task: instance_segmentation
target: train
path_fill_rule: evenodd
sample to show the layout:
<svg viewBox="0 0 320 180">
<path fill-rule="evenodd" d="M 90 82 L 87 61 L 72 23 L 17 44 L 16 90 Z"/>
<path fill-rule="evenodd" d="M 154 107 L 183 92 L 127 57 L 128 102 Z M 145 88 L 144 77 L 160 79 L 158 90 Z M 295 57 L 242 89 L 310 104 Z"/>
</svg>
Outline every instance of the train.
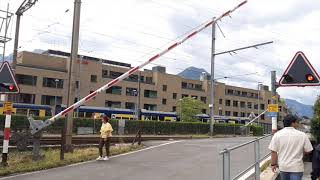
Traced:
<svg viewBox="0 0 320 180">
<path fill-rule="evenodd" d="M 112 119 L 117 119 L 134 120 L 136 116 L 134 110 L 130 109 L 125 109 L 105 107 L 81 106 L 75 110 L 73 116 L 80 118 L 101 118 L 101 114 L 104 113 Z M 30 116 L 28 115 L 43 117 L 47 116 L 51 116 L 54 114 L 52 106 L 46 105 L 27 104 L 21 103 L 13 103 L 13 107 L 12 114 Z M 161 121 L 180 121 L 179 115 L 175 112 L 152 111 L 144 109 L 141 109 L 139 113 L 140 114 L 138 119 L 144 120 Z M 215 116 L 214 115 L 215 123 L 219 124 L 223 123 L 236 124 L 242 124 L 244 125 L 251 121 L 246 117 Z M 205 123 L 210 121 L 210 116 L 206 114 L 200 114 L 193 116 L 198 120 Z M 55 110 L 60 111 L 67 107 L 63 105 L 61 106 L 57 106 Z M 271 125 L 267 123 L 259 123 L 264 127 L 270 129 Z M 3 109 L 3 103 L 0 102 L 0 114 L 4 114 Z"/>
</svg>

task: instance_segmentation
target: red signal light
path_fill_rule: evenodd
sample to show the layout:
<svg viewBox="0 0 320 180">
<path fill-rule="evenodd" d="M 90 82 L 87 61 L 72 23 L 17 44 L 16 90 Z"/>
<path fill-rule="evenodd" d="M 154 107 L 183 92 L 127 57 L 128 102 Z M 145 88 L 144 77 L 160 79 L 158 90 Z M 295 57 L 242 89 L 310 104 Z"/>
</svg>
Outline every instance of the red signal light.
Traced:
<svg viewBox="0 0 320 180">
<path fill-rule="evenodd" d="M 313 75 L 309 74 L 305 76 L 307 77 L 306 78 L 308 82 L 313 82 L 315 78 L 314 77 Z"/>
<path fill-rule="evenodd" d="M 13 87 L 15 86 L 11 84 L 10 86 L 9 84 L 9 90 L 12 91 L 13 91 L 15 87 Z"/>
</svg>

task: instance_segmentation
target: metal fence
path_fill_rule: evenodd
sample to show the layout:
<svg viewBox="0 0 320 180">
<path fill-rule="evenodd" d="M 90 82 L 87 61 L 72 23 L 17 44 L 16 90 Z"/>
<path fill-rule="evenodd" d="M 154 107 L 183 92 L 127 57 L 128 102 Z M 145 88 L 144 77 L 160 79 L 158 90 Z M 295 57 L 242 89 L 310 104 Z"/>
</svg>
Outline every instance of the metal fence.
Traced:
<svg viewBox="0 0 320 180">
<path fill-rule="evenodd" d="M 227 148 L 220 152 L 220 155 L 223 155 L 223 180 L 229 180 L 234 179 L 232 180 L 238 179 L 253 168 L 255 169 L 255 180 L 260 180 L 260 162 L 262 161 L 270 155 L 270 153 L 267 154 L 261 158 L 260 157 L 260 142 L 261 140 L 266 138 L 272 136 L 272 134 L 257 138 L 251 141 L 235 146 L 231 148 Z M 245 146 L 250 145 L 250 144 L 254 144 L 254 163 L 252 164 L 247 168 L 235 176 L 236 177 L 231 178 L 231 174 L 230 169 L 231 165 L 230 164 L 230 160 L 231 152 L 235 150 Z"/>
</svg>

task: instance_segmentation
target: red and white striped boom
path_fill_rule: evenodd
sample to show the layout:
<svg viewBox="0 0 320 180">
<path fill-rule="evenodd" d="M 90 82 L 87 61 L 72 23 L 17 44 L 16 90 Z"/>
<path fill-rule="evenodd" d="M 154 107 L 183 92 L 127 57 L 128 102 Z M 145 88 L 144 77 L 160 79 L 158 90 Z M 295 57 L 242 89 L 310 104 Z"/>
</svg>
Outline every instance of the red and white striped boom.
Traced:
<svg viewBox="0 0 320 180">
<path fill-rule="evenodd" d="M 247 3 L 247 0 L 246 0 L 241 3 L 231 10 L 227 11 L 217 18 L 214 18 L 197 29 L 183 38 L 181 40 L 174 43 L 166 49 L 150 58 L 145 62 L 138 66 L 131 69 L 117 78 L 109 82 L 103 86 L 72 105 L 51 118 L 46 120 L 42 125 L 35 127 L 32 130 L 32 134 L 34 134 L 53 123 L 56 120 L 62 116 L 63 116 L 72 111 L 93 98 L 99 93 L 103 92 L 107 89 L 111 87 L 129 76 L 145 66 L 168 52 L 192 37 L 206 28 L 220 20 L 225 17 L 228 16 L 237 9 L 246 3 Z"/>
</svg>

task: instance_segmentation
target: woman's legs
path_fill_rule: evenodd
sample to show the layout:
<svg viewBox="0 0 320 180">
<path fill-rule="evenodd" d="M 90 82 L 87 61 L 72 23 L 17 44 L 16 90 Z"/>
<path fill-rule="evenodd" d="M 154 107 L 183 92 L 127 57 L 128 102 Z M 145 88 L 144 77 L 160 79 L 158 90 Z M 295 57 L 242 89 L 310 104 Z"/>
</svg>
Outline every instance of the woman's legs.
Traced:
<svg viewBox="0 0 320 180">
<path fill-rule="evenodd" d="M 99 154 L 101 158 L 103 155 L 103 151 L 102 150 L 105 143 L 105 140 L 102 138 L 100 138 L 99 145 Z"/>
</svg>

